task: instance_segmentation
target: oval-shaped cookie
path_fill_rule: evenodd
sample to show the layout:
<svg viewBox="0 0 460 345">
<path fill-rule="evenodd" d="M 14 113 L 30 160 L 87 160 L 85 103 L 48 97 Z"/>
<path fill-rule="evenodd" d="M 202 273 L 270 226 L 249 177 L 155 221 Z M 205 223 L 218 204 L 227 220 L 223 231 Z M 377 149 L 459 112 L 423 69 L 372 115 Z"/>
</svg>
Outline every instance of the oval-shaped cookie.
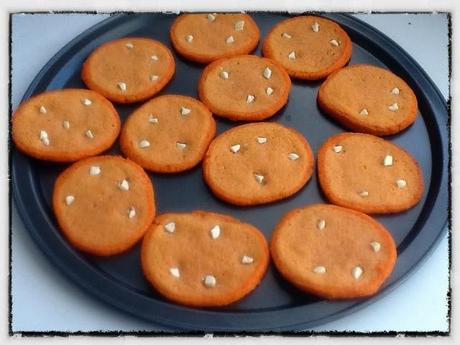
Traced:
<svg viewBox="0 0 460 345">
<path fill-rule="evenodd" d="M 248 54 L 256 48 L 259 40 L 259 30 L 255 22 L 249 15 L 240 13 L 229 14 L 205 13 L 198 14 L 184 14 L 177 17 L 171 28 L 170 35 L 171 41 L 176 51 L 187 59 L 200 63 L 208 63 L 221 58 L 244 54 Z"/>
<path fill-rule="evenodd" d="M 319 182 L 325 195 L 332 203 L 361 211 L 365 213 L 395 213 L 405 211 L 419 202 L 423 194 L 424 186 L 422 172 L 418 164 L 412 156 L 400 147 L 390 142 L 371 135 L 358 133 L 341 133 L 327 139 L 320 148 L 318 154 L 318 172 Z"/>
<path fill-rule="evenodd" d="M 153 187 L 150 179 L 143 169 L 135 163 L 117 156 L 97 156 L 76 162 L 59 175 L 55 183 L 52 200 L 53 207 L 58 223 L 63 234 L 74 247 L 85 252 L 97 255 L 105 256 L 117 254 L 125 251 L 132 247 L 144 234 L 153 221 L 155 214 L 155 199 Z"/>
<path fill-rule="evenodd" d="M 270 245 L 271 255 L 276 266 L 284 278 L 301 290 L 328 299 L 342 299 L 363 297 L 375 294 L 383 283 L 392 272 L 397 256 L 395 244 L 391 235 L 384 226 L 365 214 L 352 210 L 332 205 L 322 204 L 316 204 L 301 208 L 292 210 L 285 214 L 274 230 Z"/>
<path fill-rule="evenodd" d="M 300 190 L 307 183 L 313 172 L 314 159 L 308 142 L 300 133 L 276 123 L 267 123 L 247 124 L 233 128 L 223 133 L 212 142 L 203 161 L 203 172 L 205 181 L 216 196 L 223 200 L 236 205 L 252 205 L 268 203 L 288 197 Z"/>
<path fill-rule="evenodd" d="M 26 154 L 38 159 L 59 162 L 70 162 L 98 154 L 108 149 L 115 142 L 120 130 L 120 119 L 116 110 L 109 101 L 95 92 L 84 89 L 62 89 L 64 90 L 51 91 L 36 95 L 20 105 L 12 117 L 12 138 L 18 149 Z"/>
<path fill-rule="evenodd" d="M 81 76 L 87 87 L 103 95 L 115 103 L 131 103 L 145 100 L 153 96 L 166 86 L 174 74 L 175 70 L 175 62 L 171 51 L 159 41 L 146 38 L 134 37 L 128 37 L 107 42 L 95 49 L 89 56 L 83 66 Z"/>
<path fill-rule="evenodd" d="M 196 307 L 215 307 L 227 305 L 241 299 L 256 287 L 263 277 L 268 265 L 269 259 L 268 246 L 263 234 L 255 227 L 228 216 L 200 211 L 195 211 L 191 213 L 174 213 L 164 214 L 156 218 L 150 229 L 144 237 L 141 253 L 142 268 L 147 279 L 159 293 L 168 299 L 181 304 Z"/>
<path fill-rule="evenodd" d="M 280 22 L 273 27 L 264 40 L 262 49 L 263 55 L 280 63 L 287 71 L 291 77 L 306 80 L 317 80 L 325 77 L 342 67 L 349 61 L 352 51 L 352 42 L 348 35 L 339 25 L 332 21 L 321 17 L 313 16 L 297 16 Z"/>
<path fill-rule="evenodd" d="M 341 69 L 327 78 L 318 91 L 318 105 L 328 114 L 346 127 L 353 130 L 380 136 L 394 134 L 401 131 L 409 126 L 415 121 L 417 112 L 417 99 L 411 88 L 400 78 L 388 70 L 374 66 L 362 64 L 358 64 Z"/>
<path fill-rule="evenodd" d="M 171 173 L 187 170 L 197 165 L 202 159 L 210 142 L 215 134 L 215 122 L 210 111 L 200 102 L 192 97 L 177 95 L 165 95 L 150 100 L 132 113 L 125 122 L 123 126 L 120 141 L 120 147 L 125 155 L 145 168 L 154 172 Z"/>
<path fill-rule="evenodd" d="M 198 90 L 200 99 L 207 105 L 214 114 L 231 120 L 242 121 L 262 120 L 272 116 L 286 104 L 291 86 L 290 78 L 283 68 L 272 60 L 252 55 L 242 55 L 213 62 L 205 68 L 199 81 Z"/>
</svg>

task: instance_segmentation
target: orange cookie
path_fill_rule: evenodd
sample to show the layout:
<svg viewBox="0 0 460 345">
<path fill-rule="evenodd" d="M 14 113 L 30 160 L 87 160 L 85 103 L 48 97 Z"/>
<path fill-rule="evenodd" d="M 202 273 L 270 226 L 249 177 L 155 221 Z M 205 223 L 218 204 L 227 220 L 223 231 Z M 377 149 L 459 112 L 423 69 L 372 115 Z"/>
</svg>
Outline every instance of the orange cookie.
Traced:
<svg viewBox="0 0 460 345">
<path fill-rule="evenodd" d="M 256 120 L 262 120 L 272 116 L 286 104 L 291 86 L 290 78 L 282 67 L 272 60 L 252 55 L 242 55 L 213 62 L 205 68 L 199 81 L 198 90 L 200 99 L 209 107 L 212 112 L 219 116 L 233 120 L 251 121 Z"/>
<path fill-rule="evenodd" d="M 401 131 L 412 124 L 416 120 L 417 106 L 417 99 L 411 88 L 399 77 L 385 69 L 365 64 L 358 64 L 341 69 L 329 77 L 321 86 L 318 93 L 318 105 L 329 115 L 348 128 L 361 132 L 377 135 L 390 135 Z"/>
<path fill-rule="evenodd" d="M 147 279 L 161 295 L 177 303 L 195 307 L 214 307 L 227 305 L 241 299 L 256 287 L 263 277 L 269 263 L 269 253 L 268 246 L 263 234 L 255 227 L 228 216 L 200 211 L 189 213 L 172 213 L 159 216 L 144 237 L 141 253 L 142 268 Z"/>
<path fill-rule="evenodd" d="M 349 61 L 352 51 L 352 42 L 348 35 L 339 25 L 332 21 L 320 17 L 312 16 L 298 16 L 283 21 L 275 25 L 268 34 L 263 43 L 263 55 L 279 62 L 287 71 L 291 77 L 300 79 L 311 80 L 315 80 L 322 79 L 343 66 Z"/>
<path fill-rule="evenodd" d="M 266 123 L 248 124 L 232 128 L 216 138 L 211 144 L 203 162 L 203 172 L 205 181 L 217 197 L 230 203 L 238 205 L 252 205 L 268 203 L 288 197 L 300 190 L 307 183 L 313 172 L 314 159 L 308 142 L 300 133 L 276 123 Z"/>
<path fill-rule="evenodd" d="M 219 14 L 203 13 L 201 14 L 185 14 L 178 16 L 171 27 L 170 36 L 173 45 L 177 52 L 186 58 L 193 61 L 201 63 L 208 63 L 221 58 L 244 54 L 248 54 L 256 48 L 259 40 L 259 30 L 256 24 L 250 16 L 245 14 Z"/>
<path fill-rule="evenodd" d="M 121 135 L 120 142 L 121 149 L 125 155 L 145 168 L 154 172 L 171 173 L 190 169 L 197 165 L 202 159 L 210 142 L 215 134 L 215 122 L 210 111 L 200 102 L 192 97 L 176 95 L 165 95 L 150 100 L 131 114 L 124 124 Z"/>
<path fill-rule="evenodd" d="M 274 230 L 270 246 L 272 258 L 276 266 L 285 279 L 303 291 L 329 299 L 341 299 L 363 297 L 375 294 L 393 270 L 397 254 L 395 244 L 391 235 L 383 226 L 372 218 L 362 213 L 341 207 L 324 204 L 317 204 L 293 210 L 285 214 Z"/>
<path fill-rule="evenodd" d="M 101 153 L 109 148 L 115 142 L 120 130 L 120 120 L 117 112 L 113 106 L 107 99 L 92 91 L 84 89 L 63 89 L 65 90 L 50 91 L 35 96 L 20 105 L 12 117 L 12 138 L 18 149 L 26 154 L 38 159 L 59 162 L 70 162 Z"/>
<path fill-rule="evenodd" d="M 321 187 L 325 195 L 332 203 L 361 211 L 365 213 L 395 213 L 405 211 L 419 202 L 422 196 L 424 187 L 422 172 L 414 158 L 408 153 L 393 143 L 371 135 L 356 133 L 342 133 L 331 137 L 324 142 L 318 151 L 318 176 Z"/>
<path fill-rule="evenodd" d="M 98 92 L 114 102 L 121 103 L 131 103 L 145 100 L 153 96 L 166 86 L 174 74 L 175 70 L 175 61 L 169 49 L 160 42 L 146 38 L 130 37 L 107 42 L 102 45 L 92 52 L 83 65 L 82 78 L 88 88 Z"/>
<path fill-rule="evenodd" d="M 148 176 L 141 167 L 134 163 L 117 156 L 96 156 L 75 163 L 59 175 L 55 183 L 52 200 L 54 212 L 61 230 L 70 243 L 78 249 L 92 254 L 104 256 L 117 254 L 125 251 L 132 247 L 144 234 L 153 221 L 155 214 L 155 198 L 152 184 Z"/>
</svg>

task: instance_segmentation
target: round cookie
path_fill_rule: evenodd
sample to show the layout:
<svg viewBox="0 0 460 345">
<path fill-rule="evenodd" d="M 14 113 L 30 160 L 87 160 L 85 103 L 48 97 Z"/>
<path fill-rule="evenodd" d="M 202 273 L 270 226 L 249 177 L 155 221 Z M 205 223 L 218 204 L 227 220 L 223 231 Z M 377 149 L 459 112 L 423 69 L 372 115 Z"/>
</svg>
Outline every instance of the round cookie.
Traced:
<svg viewBox="0 0 460 345">
<path fill-rule="evenodd" d="M 247 121 L 262 120 L 272 116 L 286 104 L 291 86 L 290 78 L 284 69 L 274 61 L 252 55 L 241 55 L 234 57 L 219 60 L 212 63 L 205 68 L 199 81 L 198 89 L 199 97 L 210 109 L 216 115 L 235 121 Z"/>
<path fill-rule="evenodd" d="M 194 307 L 213 307 L 224 306 L 241 299 L 256 287 L 263 277 L 269 263 L 269 253 L 268 246 L 263 234 L 254 226 L 243 223 L 231 217 L 218 214 L 200 211 L 195 211 L 191 213 L 176 213 L 164 214 L 158 217 L 145 236 L 142 244 L 141 255 L 142 267 L 146 278 L 161 295 L 175 302 Z"/>
<path fill-rule="evenodd" d="M 62 233 L 73 246 L 82 251 L 93 254 L 103 256 L 118 254 L 127 250 L 140 240 L 154 219 L 155 213 L 155 199 L 153 187 L 149 177 L 140 166 L 130 161 L 117 156 L 97 156 L 76 162 L 59 175 L 55 183 L 52 199 L 53 209 Z"/>
<path fill-rule="evenodd" d="M 357 64 L 341 69 L 328 77 L 319 89 L 317 101 L 319 106 L 328 114 L 346 127 L 356 131 L 380 136 L 394 134 L 401 131 L 409 126 L 415 121 L 417 112 L 417 99 L 411 88 L 399 77 L 385 69 L 365 64 Z"/>
<path fill-rule="evenodd" d="M 424 188 L 422 171 L 413 157 L 401 148 L 390 142 L 368 134 L 354 133 L 342 133 L 328 138 L 322 145 L 318 152 L 318 172 L 319 182 L 325 195 L 332 203 L 370 214 L 379 213 L 397 213 L 409 209 L 420 201 Z"/>
<path fill-rule="evenodd" d="M 121 103 L 131 103 L 145 100 L 153 96 L 166 86 L 174 74 L 175 70 L 175 62 L 172 54 L 168 48 L 160 42 L 146 38 L 128 37 L 107 42 L 100 46 L 92 52 L 83 65 L 81 76 L 87 87 L 101 94 L 114 102 Z"/>
<path fill-rule="evenodd" d="M 123 153 L 130 159 L 151 171 L 165 173 L 172 173 L 190 169 L 197 165 L 202 159 L 210 142 L 214 136 L 216 126 L 211 112 L 200 102 L 192 97 L 177 95 L 164 95 L 150 100 L 132 113 L 125 122 L 121 132 L 120 146 Z"/>
<path fill-rule="evenodd" d="M 203 162 L 203 172 L 205 181 L 215 195 L 219 198 L 230 203 L 238 205 L 254 205 L 268 203 L 289 197 L 298 191 L 307 183 L 313 172 L 314 159 L 308 142 L 300 133 L 276 123 L 267 123 L 247 124 L 230 129 L 213 140 L 207 152 Z"/>
<path fill-rule="evenodd" d="M 244 54 L 248 54 L 256 48 L 259 40 L 259 30 L 256 24 L 250 16 L 246 14 L 238 13 L 230 14 L 202 13 L 200 14 L 184 14 L 177 17 L 171 28 L 170 35 L 171 41 L 176 51 L 187 59 L 200 63 L 206 64 L 221 58 Z"/>
<path fill-rule="evenodd" d="M 65 89 L 54 91 L 45 92 L 31 98 L 20 105 L 12 117 L 12 138 L 18 149 L 24 153 L 38 159 L 59 162 L 70 162 L 98 154 L 110 148 L 118 136 L 120 129 L 120 119 L 116 110 L 109 101 L 95 92 L 84 89 Z"/>
<path fill-rule="evenodd" d="M 297 16 L 280 22 L 273 27 L 264 40 L 262 49 L 263 55 L 280 63 L 287 71 L 291 77 L 306 80 L 316 80 L 321 79 L 342 67 L 349 61 L 352 51 L 352 42 L 348 35 L 339 25 L 332 21 L 321 17 L 311 16 Z"/>
<path fill-rule="evenodd" d="M 342 299 L 363 297 L 375 294 L 393 270 L 397 254 L 394 241 L 390 233 L 379 223 L 372 218 L 362 213 L 341 207 L 324 204 L 315 204 L 302 208 L 292 210 L 285 214 L 274 230 L 270 245 L 271 255 L 276 266 L 284 278 L 301 290 L 328 299 Z"/>
</svg>

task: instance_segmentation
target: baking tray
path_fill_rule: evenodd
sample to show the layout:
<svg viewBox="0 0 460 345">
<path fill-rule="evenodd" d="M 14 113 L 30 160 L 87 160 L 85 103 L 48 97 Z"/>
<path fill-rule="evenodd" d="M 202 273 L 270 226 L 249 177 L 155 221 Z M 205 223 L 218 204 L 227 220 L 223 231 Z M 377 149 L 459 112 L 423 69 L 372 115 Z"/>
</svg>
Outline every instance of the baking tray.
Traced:
<svg viewBox="0 0 460 345">
<path fill-rule="evenodd" d="M 170 331 L 185 331 L 228 332 L 304 330 L 349 314 L 371 303 L 401 283 L 431 251 L 446 229 L 449 203 L 448 182 L 448 109 L 440 92 L 419 65 L 398 45 L 378 31 L 359 20 L 344 14 L 327 13 L 322 15 L 337 22 L 348 32 L 353 42 L 353 53 L 350 64 L 367 63 L 387 68 L 403 78 L 415 91 L 419 104 L 419 112 L 416 122 L 408 129 L 387 139 L 403 147 L 415 157 L 422 168 L 426 188 L 421 203 L 405 213 L 376 217 L 392 234 L 397 245 L 398 259 L 393 272 L 378 294 L 370 298 L 341 301 L 328 301 L 300 292 L 282 279 L 272 264 L 260 285 L 249 295 L 241 301 L 222 309 L 194 309 L 170 303 L 155 292 L 143 277 L 139 257 L 139 245 L 126 253 L 114 257 L 100 258 L 84 254 L 72 248 L 61 235 L 53 215 L 50 202 L 54 180 L 67 165 L 53 164 L 32 159 L 11 148 L 11 188 L 21 218 L 33 239 L 54 265 L 75 283 L 96 297 L 129 313 L 161 326 Z M 153 13 L 126 13 L 112 16 L 82 33 L 63 48 L 50 60 L 35 78 L 24 95 L 23 100 L 44 91 L 72 87 L 85 87 L 79 75 L 82 63 L 93 50 L 104 42 L 126 36 L 144 36 L 161 41 L 173 50 L 168 37 L 170 26 L 176 15 Z M 181 212 L 201 209 L 228 214 L 258 227 L 269 240 L 273 228 L 282 215 L 290 209 L 311 203 L 326 202 L 319 188 L 316 174 L 303 189 L 291 198 L 268 205 L 243 208 L 230 205 L 216 199 L 204 183 L 199 166 L 188 172 L 171 175 L 150 174 L 156 191 L 158 212 Z M 316 97 L 320 82 L 293 82 L 288 104 L 268 121 L 276 121 L 302 132 L 308 140 L 315 154 L 323 141 L 330 136 L 346 130 L 320 112 L 316 104 Z M 161 94 L 174 93 L 197 97 L 197 82 L 204 66 L 187 61 L 174 53 L 176 61 L 176 75 Z M 274 24 L 286 18 L 286 14 L 251 13 L 261 30 L 262 39 Z M 123 121 L 140 104 L 116 106 Z M 218 134 L 237 124 L 216 117 Z M 120 153 L 117 142 L 108 152 L 114 154 Z M 260 55 L 260 43 L 254 54 Z"/>
</svg>

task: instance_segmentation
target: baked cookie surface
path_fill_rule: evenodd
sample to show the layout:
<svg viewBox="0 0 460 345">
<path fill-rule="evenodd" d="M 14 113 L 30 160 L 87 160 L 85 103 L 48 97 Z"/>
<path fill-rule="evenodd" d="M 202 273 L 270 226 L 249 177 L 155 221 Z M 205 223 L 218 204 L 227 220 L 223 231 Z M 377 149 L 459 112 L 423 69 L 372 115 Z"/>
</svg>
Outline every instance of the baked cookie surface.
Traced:
<svg viewBox="0 0 460 345">
<path fill-rule="evenodd" d="M 239 121 L 262 120 L 272 116 L 286 104 L 291 86 L 290 78 L 282 67 L 272 60 L 251 55 L 242 55 L 216 61 L 207 66 L 204 70 L 199 80 L 198 91 L 200 100 L 207 105 L 214 114 L 232 120 Z"/>
<path fill-rule="evenodd" d="M 212 141 L 203 161 L 203 172 L 205 181 L 215 195 L 219 198 L 230 203 L 238 205 L 254 205 L 267 203 L 286 198 L 299 190 L 307 183 L 313 172 L 314 159 L 308 142 L 300 133 L 276 123 L 262 122 L 263 123 L 249 124 L 235 127 L 223 133 Z"/>
<path fill-rule="evenodd" d="M 394 241 L 390 233 L 379 223 L 372 218 L 362 213 L 333 205 L 321 204 L 315 204 L 302 208 L 292 210 L 285 214 L 274 230 L 270 244 L 271 253 L 274 263 L 284 278 L 303 291 L 329 299 L 342 299 L 369 296 L 377 292 L 381 285 L 391 273 L 395 263 L 397 254 Z"/>
<path fill-rule="evenodd" d="M 214 213 L 195 211 L 191 213 L 174 213 L 164 214 L 157 217 L 144 238 L 141 251 L 141 259 L 143 271 L 146 278 L 160 294 L 173 301 L 185 305 L 197 307 L 214 307 L 227 305 L 241 299 L 256 287 L 262 278 L 267 268 L 269 260 L 268 245 L 262 233 L 256 228 L 251 225 L 243 223 L 231 217 Z"/>
<path fill-rule="evenodd" d="M 53 209 L 62 233 L 73 246 L 82 251 L 93 254 L 103 256 L 118 254 L 127 250 L 140 240 L 154 219 L 155 213 L 155 199 L 153 187 L 149 177 L 140 166 L 130 161 L 117 156 L 97 156 L 76 162 L 59 175 L 55 183 L 52 199 Z"/>
<path fill-rule="evenodd" d="M 115 142 L 120 130 L 120 119 L 116 110 L 109 101 L 95 92 L 84 89 L 62 89 L 64 90 L 50 91 L 34 96 L 20 105 L 12 117 L 12 138 L 18 149 L 26 154 L 38 159 L 59 162 L 70 162 L 101 153 L 109 148 Z"/>
<path fill-rule="evenodd" d="M 248 14 L 230 14 L 203 13 L 199 14 L 184 14 L 177 17 L 172 26 L 170 32 L 171 41 L 176 51 L 181 55 L 190 60 L 201 63 L 208 63 L 221 58 L 244 54 L 248 54 L 256 48 L 259 40 L 259 30 L 253 19 Z"/>
<path fill-rule="evenodd" d="M 175 73 L 175 62 L 172 54 L 168 48 L 160 42 L 152 39 L 136 37 L 128 37 L 107 42 L 95 49 L 89 56 L 84 63 L 81 74 L 83 80 L 89 89 L 96 91 L 114 102 L 121 103 L 131 103 L 145 100 L 151 97 L 165 87 Z"/>
<path fill-rule="evenodd" d="M 405 211 L 419 202 L 422 197 L 424 188 L 423 176 L 419 165 L 411 155 L 395 144 L 372 135 L 357 133 L 342 133 L 328 138 L 321 146 L 318 152 L 318 175 L 321 188 L 330 202 L 366 213 L 395 213 Z"/>
<path fill-rule="evenodd" d="M 327 78 L 318 91 L 318 105 L 328 114 L 346 127 L 356 131 L 377 135 L 388 135 L 397 133 L 408 127 L 415 121 L 417 112 L 417 99 L 411 88 L 400 78 L 388 70 L 374 66 L 362 64 L 358 64 L 341 69 Z"/>
<path fill-rule="evenodd" d="M 315 80 L 322 79 L 343 66 L 349 61 L 352 51 L 352 42 L 348 35 L 339 25 L 332 21 L 321 17 L 311 16 L 298 16 L 281 21 L 275 25 L 267 35 L 263 43 L 262 51 L 264 56 L 279 62 L 287 71 L 291 77 L 300 79 L 311 80 Z"/>
<path fill-rule="evenodd" d="M 201 161 L 211 140 L 215 134 L 215 122 L 210 111 L 200 102 L 192 97 L 177 95 L 163 95 L 150 100 L 132 113 L 124 123 L 120 139 L 120 146 L 123 153 L 129 158 L 149 170 L 156 172 L 172 173 L 191 169 Z"/>
</svg>

